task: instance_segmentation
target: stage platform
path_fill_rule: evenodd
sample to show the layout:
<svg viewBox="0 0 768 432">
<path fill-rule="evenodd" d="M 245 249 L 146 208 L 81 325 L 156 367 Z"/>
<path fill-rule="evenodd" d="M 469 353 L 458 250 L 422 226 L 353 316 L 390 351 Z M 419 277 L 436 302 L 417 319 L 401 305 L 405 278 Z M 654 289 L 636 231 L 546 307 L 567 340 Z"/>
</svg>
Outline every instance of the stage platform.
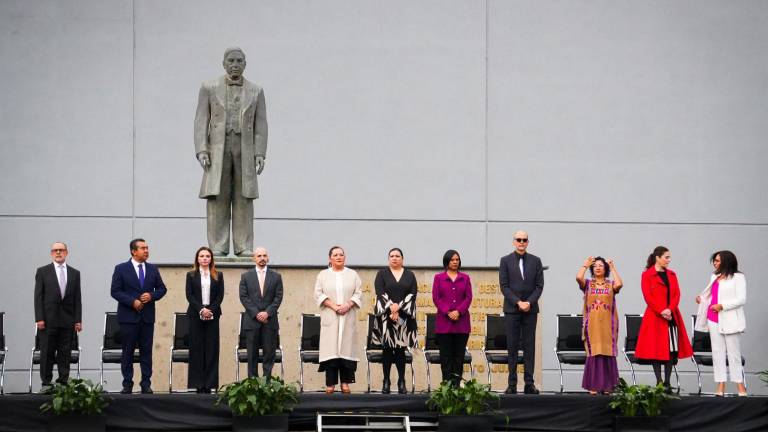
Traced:
<svg viewBox="0 0 768 432">
<path fill-rule="evenodd" d="M 213 406 L 216 395 L 180 394 L 127 395 L 109 394 L 112 402 L 106 411 L 108 431 L 231 431 L 231 414 L 227 406 Z M 533 431 L 611 431 L 613 423 L 613 414 L 607 407 L 609 397 L 584 394 L 542 394 L 538 395 L 503 395 L 495 420 L 496 430 Z M 717 398 L 710 396 L 683 396 L 669 404 L 667 411 L 671 418 L 672 431 L 708 431 L 726 432 L 748 431 L 768 431 L 768 397 L 733 397 Z M 412 421 L 423 425 L 417 430 L 433 430 L 437 417 L 435 413 L 427 412 L 425 405 L 427 394 L 403 395 L 360 394 L 345 395 L 339 394 L 305 393 L 300 396 L 300 403 L 289 417 L 291 430 L 301 431 L 315 430 L 317 412 L 382 412 L 403 413 L 409 415 Z M 0 395 L 0 431 L 27 432 L 44 431 L 47 423 L 52 416 L 40 414 L 38 408 L 47 399 L 44 395 Z"/>
</svg>

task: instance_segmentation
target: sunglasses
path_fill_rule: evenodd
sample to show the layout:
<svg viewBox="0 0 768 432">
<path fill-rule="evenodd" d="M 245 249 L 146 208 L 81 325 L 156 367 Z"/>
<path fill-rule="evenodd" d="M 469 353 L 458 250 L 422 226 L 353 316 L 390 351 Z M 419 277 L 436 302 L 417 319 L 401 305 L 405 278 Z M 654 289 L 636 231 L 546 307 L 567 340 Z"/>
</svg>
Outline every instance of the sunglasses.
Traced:
<svg viewBox="0 0 768 432">
<path fill-rule="evenodd" d="M 515 238 L 515 241 L 521 243 L 527 243 L 528 241 L 528 239 L 526 238 Z"/>
</svg>

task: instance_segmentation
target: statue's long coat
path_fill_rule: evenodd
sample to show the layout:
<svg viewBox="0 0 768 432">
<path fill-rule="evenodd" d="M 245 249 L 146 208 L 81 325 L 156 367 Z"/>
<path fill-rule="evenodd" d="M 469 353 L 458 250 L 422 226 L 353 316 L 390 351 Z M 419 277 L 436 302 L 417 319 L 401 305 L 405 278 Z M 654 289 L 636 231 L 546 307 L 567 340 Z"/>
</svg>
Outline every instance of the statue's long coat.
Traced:
<svg viewBox="0 0 768 432">
<path fill-rule="evenodd" d="M 220 194 L 223 153 L 225 140 L 226 116 L 226 77 L 222 77 L 204 82 L 200 89 L 194 127 L 195 154 L 207 151 L 210 157 L 211 165 L 205 169 L 199 194 L 199 198 L 210 198 Z M 242 194 L 245 198 L 254 199 L 258 198 L 258 186 L 255 160 L 257 156 L 266 157 L 267 139 L 267 123 L 264 93 L 262 88 L 244 79 L 243 86 L 243 98 L 240 111 L 241 121 Z"/>
</svg>

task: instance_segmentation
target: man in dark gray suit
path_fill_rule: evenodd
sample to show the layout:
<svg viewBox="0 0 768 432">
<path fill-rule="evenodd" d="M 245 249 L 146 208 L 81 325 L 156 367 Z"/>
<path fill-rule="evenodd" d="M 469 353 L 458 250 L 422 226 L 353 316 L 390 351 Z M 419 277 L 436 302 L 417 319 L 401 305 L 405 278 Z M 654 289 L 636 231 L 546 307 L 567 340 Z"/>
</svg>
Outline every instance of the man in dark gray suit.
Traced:
<svg viewBox="0 0 768 432">
<path fill-rule="evenodd" d="M 242 274 L 239 289 L 240 300 L 245 309 L 245 315 L 244 326 L 246 330 L 248 342 L 248 376 L 258 376 L 258 365 L 259 349 L 263 349 L 263 373 L 265 377 L 270 377 L 275 358 L 279 328 L 278 319 L 278 309 L 282 301 L 283 293 L 282 275 L 266 266 L 269 262 L 268 251 L 262 247 L 254 249 L 253 259 L 256 267 Z"/>
<path fill-rule="evenodd" d="M 66 244 L 56 241 L 51 247 L 52 263 L 37 269 L 35 277 L 35 290 L 34 295 L 35 317 L 40 343 L 40 374 L 43 388 L 51 386 L 53 362 L 56 362 L 58 370 L 58 383 L 66 383 L 69 376 L 73 335 L 82 330 L 82 316 L 80 272 L 66 263 L 68 252 Z"/>
<path fill-rule="evenodd" d="M 500 287 L 504 297 L 504 309 L 507 338 L 508 360 L 509 373 L 508 378 L 508 385 L 505 394 L 517 394 L 517 363 L 519 342 L 522 336 L 522 342 L 524 365 L 525 394 L 539 394 L 534 384 L 533 374 L 535 363 L 535 341 L 537 318 L 539 310 L 538 301 L 542 293 L 544 284 L 542 263 L 538 257 L 526 252 L 529 242 L 528 233 L 524 231 L 519 231 L 514 234 L 515 251 L 501 258 L 499 269 Z"/>
</svg>

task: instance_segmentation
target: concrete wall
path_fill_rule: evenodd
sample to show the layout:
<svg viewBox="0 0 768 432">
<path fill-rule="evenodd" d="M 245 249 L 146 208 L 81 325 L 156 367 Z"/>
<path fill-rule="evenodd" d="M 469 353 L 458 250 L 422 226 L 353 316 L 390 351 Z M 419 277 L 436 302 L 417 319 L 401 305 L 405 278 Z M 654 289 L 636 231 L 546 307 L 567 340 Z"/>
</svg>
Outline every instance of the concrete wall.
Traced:
<svg viewBox="0 0 768 432">
<path fill-rule="evenodd" d="M 256 241 L 269 247 L 276 265 L 323 265 L 330 244 L 345 245 L 351 266 L 384 265 L 389 246 L 403 247 L 409 265 L 437 266 L 445 248 L 460 249 L 465 266 L 494 266 L 511 248 L 511 233 L 520 228 L 530 231 L 531 250 L 548 264 L 542 321 L 543 389 L 556 389 L 558 382 L 552 348 L 554 313 L 578 312 L 580 301 L 573 277 L 586 254 L 613 256 L 627 283 L 618 303 L 622 314 L 643 311 L 638 284 L 644 258 L 657 243 L 670 247 L 683 290 L 683 314 L 693 313 L 693 298 L 708 280 L 710 252 L 728 247 L 738 255 L 749 282 L 748 327 L 743 342 L 751 392 L 766 392 L 753 373 L 768 368 L 762 332 L 768 323 L 760 308 L 768 299 L 759 284 L 767 279 L 768 207 L 765 202 L 768 125 L 768 4 L 760 1 L 604 1 L 582 2 L 534 1 L 231 1 L 224 4 L 201 1 L 0 1 L 1 169 L 6 174 L 0 186 L 0 237 L 6 242 L 6 278 L 0 289 L 10 350 L 7 389 L 23 391 L 32 331 L 32 286 L 35 267 L 48 263 L 49 243 L 61 239 L 70 245 L 70 263 L 83 272 L 85 303 L 85 375 L 95 377 L 103 311 L 115 309 L 107 291 L 113 264 L 128 258 L 128 241 L 136 235 L 148 238 L 154 263 L 185 263 L 205 240 L 204 202 L 196 197 L 201 174 L 192 149 L 192 124 L 199 82 L 221 74 L 220 58 L 225 46 L 240 45 L 248 55 L 247 77 L 265 87 L 270 133 L 267 166 L 260 180 L 262 196 L 256 203 Z M 683 365 L 685 390 L 693 389 L 692 366 Z M 577 389 L 581 373 L 577 370 L 568 385 Z"/>
</svg>

